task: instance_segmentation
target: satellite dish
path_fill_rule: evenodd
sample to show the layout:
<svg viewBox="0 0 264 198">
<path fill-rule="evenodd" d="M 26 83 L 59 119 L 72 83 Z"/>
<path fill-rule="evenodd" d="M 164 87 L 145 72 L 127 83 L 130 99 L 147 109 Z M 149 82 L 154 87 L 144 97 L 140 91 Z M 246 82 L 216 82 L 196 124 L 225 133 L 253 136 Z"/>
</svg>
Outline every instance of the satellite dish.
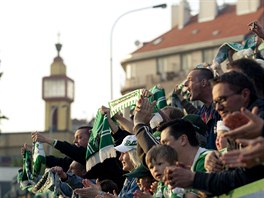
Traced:
<svg viewBox="0 0 264 198">
<path fill-rule="evenodd" d="M 134 43 L 138 48 L 141 44 L 142 43 L 138 40 L 137 39 Z"/>
</svg>

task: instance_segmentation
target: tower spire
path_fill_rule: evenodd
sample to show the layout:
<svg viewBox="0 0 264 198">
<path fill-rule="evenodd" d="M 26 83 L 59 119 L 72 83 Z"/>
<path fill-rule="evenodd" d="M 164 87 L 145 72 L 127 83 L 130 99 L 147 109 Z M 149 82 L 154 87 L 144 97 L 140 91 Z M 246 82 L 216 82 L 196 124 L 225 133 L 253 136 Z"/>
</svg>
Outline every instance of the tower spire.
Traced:
<svg viewBox="0 0 264 198">
<path fill-rule="evenodd" d="M 60 44 L 60 33 L 57 34 L 58 38 L 58 43 L 55 44 L 58 54 L 58 58 L 60 56 L 60 52 L 62 47 L 62 44 Z"/>
</svg>

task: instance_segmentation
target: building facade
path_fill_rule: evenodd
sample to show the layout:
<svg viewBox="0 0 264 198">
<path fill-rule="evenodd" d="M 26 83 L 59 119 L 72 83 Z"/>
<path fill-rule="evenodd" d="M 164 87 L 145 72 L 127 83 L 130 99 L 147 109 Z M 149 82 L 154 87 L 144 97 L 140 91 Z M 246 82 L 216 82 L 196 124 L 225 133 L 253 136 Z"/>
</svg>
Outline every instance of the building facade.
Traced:
<svg viewBox="0 0 264 198">
<path fill-rule="evenodd" d="M 124 94 L 139 88 L 144 88 L 149 89 L 159 83 L 165 90 L 167 94 L 171 93 L 177 84 L 183 81 L 189 71 L 197 65 L 205 62 L 211 64 L 220 46 L 226 42 L 242 42 L 249 33 L 248 24 L 253 21 L 257 20 L 264 24 L 264 0 L 238 0 L 235 5 L 224 4 L 221 8 L 217 4 L 216 0 L 200 0 L 200 10 L 197 15 L 192 16 L 189 4 L 186 0 L 182 0 L 178 5 L 173 5 L 171 9 L 172 15 L 172 26 L 171 30 L 149 42 L 145 43 L 142 47 L 131 53 L 126 59 L 122 60 L 121 64 L 126 74 L 125 83 L 120 92 Z"/>
</svg>

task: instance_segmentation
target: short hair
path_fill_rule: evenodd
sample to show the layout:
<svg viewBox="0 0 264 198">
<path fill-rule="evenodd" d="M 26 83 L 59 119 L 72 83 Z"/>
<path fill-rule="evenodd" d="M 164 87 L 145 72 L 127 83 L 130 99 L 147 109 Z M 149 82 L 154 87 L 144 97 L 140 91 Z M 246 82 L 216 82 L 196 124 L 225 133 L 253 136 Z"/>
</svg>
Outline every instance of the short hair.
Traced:
<svg viewBox="0 0 264 198">
<path fill-rule="evenodd" d="M 175 138 L 176 139 L 183 135 L 186 135 L 191 146 L 198 146 L 199 144 L 196 134 L 195 128 L 194 127 L 191 122 L 188 121 L 183 119 L 175 119 L 173 120 L 172 120 L 162 124 L 159 128 L 159 130 L 162 133 L 163 130 L 167 128 L 169 129 L 169 134 Z"/>
<path fill-rule="evenodd" d="M 250 101 L 253 101 L 257 99 L 257 97 L 255 87 L 251 79 L 250 79 L 244 74 L 240 72 L 232 71 L 231 72 L 227 72 L 213 79 L 212 84 L 214 86 L 220 83 L 224 83 L 228 84 L 230 89 L 235 92 L 238 93 L 239 93 L 244 89 L 249 89 L 250 91 Z"/>
<path fill-rule="evenodd" d="M 257 93 L 260 97 L 263 97 L 264 95 L 264 87 L 263 83 L 264 75 L 264 70 L 259 63 L 252 59 L 246 58 L 242 58 L 237 60 L 236 60 L 228 64 L 227 67 L 229 69 L 234 69 L 232 68 L 238 69 L 252 80 L 255 86 Z"/>
<path fill-rule="evenodd" d="M 214 74 L 213 74 L 212 70 L 211 70 L 207 68 L 203 68 L 197 67 L 191 70 L 194 71 L 199 71 L 199 78 L 201 79 L 205 79 L 210 80 L 214 78 Z"/>
<path fill-rule="evenodd" d="M 176 150 L 171 147 L 167 145 L 163 145 L 159 144 L 160 145 L 155 145 L 147 152 L 145 160 L 147 165 L 152 163 L 153 161 L 156 162 L 158 158 L 159 159 L 162 159 L 169 163 L 171 165 L 175 164 L 178 159 L 178 156 Z"/>
<path fill-rule="evenodd" d="M 93 127 L 86 125 L 82 125 L 84 126 L 79 126 L 81 127 L 77 128 L 77 130 L 81 130 L 84 129 L 87 135 L 90 135 L 92 128 Z"/>
<path fill-rule="evenodd" d="M 118 185 L 113 181 L 109 179 L 105 179 L 101 181 L 100 182 L 100 186 L 102 191 L 105 192 L 113 193 L 113 191 L 116 191 L 114 192 L 119 193 Z"/>
<path fill-rule="evenodd" d="M 162 108 L 161 111 L 167 115 L 171 120 L 175 119 L 179 119 L 183 117 L 184 115 L 184 114 L 179 108 L 171 106 L 166 106 Z"/>
</svg>

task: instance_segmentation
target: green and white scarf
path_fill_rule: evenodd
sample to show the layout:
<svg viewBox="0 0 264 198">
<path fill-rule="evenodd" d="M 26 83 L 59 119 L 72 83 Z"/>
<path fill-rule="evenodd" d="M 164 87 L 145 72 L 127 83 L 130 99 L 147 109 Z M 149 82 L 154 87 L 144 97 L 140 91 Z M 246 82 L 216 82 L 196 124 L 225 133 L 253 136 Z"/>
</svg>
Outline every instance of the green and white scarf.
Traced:
<svg viewBox="0 0 264 198">
<path fill-rule="evenodd" d="M 38 195 L 42 195 L 46 193 L 52 192 L 52 197 L 59 197 L 57 196 L 61 193 L 60 186 L 60 180 L 58 175 L 50 170 L 51 169 L 45 169 L 45 171 L 43 175 L 37 183 L 35 184 L 31 190 L 31 192 Z"/>
<path fill-rule="evenodd" d="M 93 127 L 89 140 L 87 147 L 86 156 L 86 171 L 88 171 L 94 166 L 99 163 L 102 163 L 105 159 L 109 158 L 116 157 L 116 152 L 114 148 L 114 145 L 113 140 L 111 134 L 110 127 L 106 115 L 104 115 L 98 110 Z"/>
<path fill-rule="evenodd" d="M 33 151 L 33 172 L 32 170 L 34 179 L 35 178 L 39 175 L 43 175 L 46 167 L 46 161 L 45 152 L 43 146 L 43 144 L 39 142 L 35 142 L 34 144 Z"/>
<path fill-rule="evenodd" d="M 220 64 L 228 58 L 228 52 L 230 49 L 234 50 L 237 54 L 241 54 L 238 56 L 247 56 L 245 57 L 252 56 L 253 54 L 253 50 L 256 46 L 257 43 L 255 39 L 256 35 L 252 35 L 246 39 L 245 44 L 243 44 L 232 42 L 227 42 L 223 44 L 220 46 L 216 55 L 213 60 L 213 63 L 211 67 L 214 70 L 215 74 L 215 75 L 219 75 L 218 73 L 220 68 Z"/>
<path fill-rule="evenodd" d="M 27 190 L 31 191 L 30 190 L 34 184 L 35 184 L 33 180 L 33 176 L 31 171 L 32 163 L 31 158 L 32 160 L 31 152 L 29 150 L 25 150 L 24 154 L 23 155 L 23 168 L 18 170 L 17 181 L 20 185 L 20 188 L 23 190 L 27 189 Z"/>
<path fill-rule="evenodd" d="M 138 89 L 133 91 L 129 93 L 128 93 L 117 99 L 113 100 L 109 102 L 110 113 L 111 117 L 115 115 L 116 113 L 121 111 L 128 107 L 132 107 L 136 105 L 137 102 L 140 98 L 142 91 L 142 89 Z"/>
<path fill-rule="evenodd" d="M 163 107 L 167 106 L 167 103 L 165 94 L 165 90 L 158 85 L 157 85 L 155 86 L 149 90 L 149 91 L 154 95 L 149 98 L 150 103 L 151 101 L 152 103 L 155 99 L 156 101 L 156 106 L 154 110 L 154 112 L 157 112 L 158 109 L 162 109 Z"/>
<path fill-rule="evenodd" d="M 32 167 L 32 156 L 30 151 L 26 150 L 25 151 L 23 157 L 23 172 L 25 173 L 28 180 L 33 180 Z"/>
</svg>

